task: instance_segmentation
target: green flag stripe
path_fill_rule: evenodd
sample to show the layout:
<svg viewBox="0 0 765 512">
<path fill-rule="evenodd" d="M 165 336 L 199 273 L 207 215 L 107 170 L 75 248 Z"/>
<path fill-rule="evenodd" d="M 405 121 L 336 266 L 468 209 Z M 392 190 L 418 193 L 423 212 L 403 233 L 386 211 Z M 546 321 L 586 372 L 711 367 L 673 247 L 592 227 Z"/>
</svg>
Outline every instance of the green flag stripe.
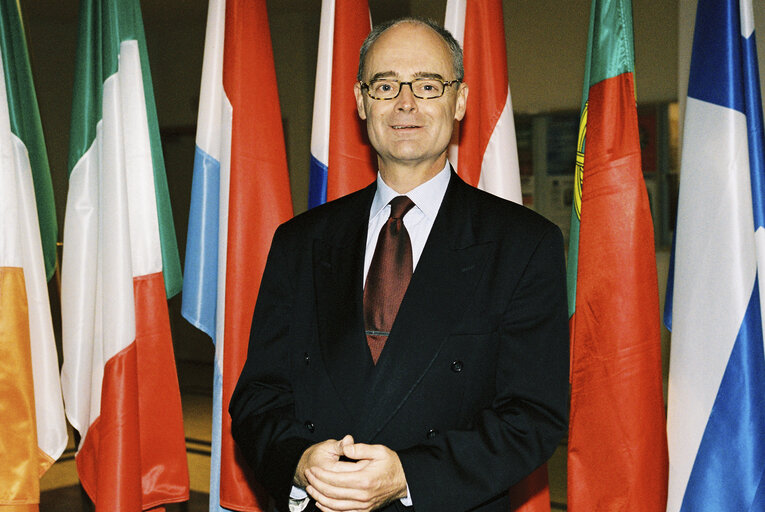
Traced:
<svg viewBox="0 0 765 512">
<path fill-rule="evenodd" d="M 54 275 L 56 263 L 56 244 L 58 232 L 52 184 L 49 166 L 42 128 L 19 6 L 15 0 L 2 0 L 0 7 L 0 48 L 2 52 L 11 130 L 26 146 L 29 156 L 36 199 L 37 209 L 46 275 L 48 280 Z"/>
<path fill-rule="evenodd" d="M 151 146 L 164 279 L 167 296 L 173 296 L 180 291 L 182 283 L 181 269 L 162 151 L 154 97 L 140 7 L 138 0 L 82 0 L 80 8 L 80 22 L 76 62 L 69 159 L 69 174 L 95 140 L 97 124 L 102 117 L 102 94 L 104 80 L 117 72 L 121 41 L 136 40 L 139 46 Z"/>
</svg>

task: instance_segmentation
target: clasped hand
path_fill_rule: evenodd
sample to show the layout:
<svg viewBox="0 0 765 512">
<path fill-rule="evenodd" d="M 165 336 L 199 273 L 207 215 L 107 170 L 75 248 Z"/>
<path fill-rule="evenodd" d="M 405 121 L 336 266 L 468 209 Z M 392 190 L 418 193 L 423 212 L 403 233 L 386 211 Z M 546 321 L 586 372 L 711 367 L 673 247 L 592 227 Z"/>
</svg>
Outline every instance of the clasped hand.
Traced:
<svg viewBox="0 0 765 512">
<path fill-rule="evenodd" d="M 397 453 L 382 445 L 357 444 L 349 434 L 341 440 L 328 440 L 309 447 L 303 454 L 297 466 L 294 480 L 297 485 L 305 488 L 307 492 L 316 502 L 319 509 L 325 512 L 365 512 L 377 509 L 395 500 L 406 497 L 407 484 L 400 460 Z M 344 456 L 351 461 L 339 460 Z"/>
</svg>

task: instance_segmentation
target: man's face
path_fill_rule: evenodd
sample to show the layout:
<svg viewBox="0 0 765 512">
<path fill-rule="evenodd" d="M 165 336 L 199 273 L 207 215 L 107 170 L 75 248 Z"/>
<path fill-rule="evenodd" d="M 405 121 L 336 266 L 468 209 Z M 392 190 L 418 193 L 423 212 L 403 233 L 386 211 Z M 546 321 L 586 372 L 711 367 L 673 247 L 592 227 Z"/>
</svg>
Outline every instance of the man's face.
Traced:
<svg viewBox="0 0 765 512">
<path fill-rule="evenodd" d="M 399 96 L 391 100 L 377 100 L 369 98 L 357 82 L 355 90 L 358 112 L 361 118 L 366 120 L 369 139 L 379 156 L 381 167 L 391 164 L 400 164 L 411 166 L 429 162 L 435 163 L 445 155 L 451 137 L 454 119 L 459 120 L 464 116 L 468 88 L 463 83 L 449 86 L 442 97 L 433 99 L 420 99 L 413 96 L 410 86 L 402 86 Z M 443 81 L 451 81 L 456 79 L 451 57 L 448 48 L 438 34 L 428 27 L 410 23 L 402 23 L 385 31 L 372 46 L 366 56 L 363 81 L 367 83 L 374 79 L 391 78 L 408 83 L 417 77 L 436 78 Z"/>
</svg>

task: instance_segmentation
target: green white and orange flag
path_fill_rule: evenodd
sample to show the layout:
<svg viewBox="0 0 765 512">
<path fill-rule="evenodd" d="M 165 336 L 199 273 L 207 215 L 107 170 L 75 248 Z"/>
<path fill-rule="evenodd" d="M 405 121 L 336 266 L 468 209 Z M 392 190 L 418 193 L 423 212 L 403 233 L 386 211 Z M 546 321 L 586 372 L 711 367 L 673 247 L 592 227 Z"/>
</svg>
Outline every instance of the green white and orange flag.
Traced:
<svg viewBox="0 0 765 512">
<path fill-rule="evenodd" d="M 576 169 L 575 203 L 572 216 L 568 263 L 568 277 L 571 335 L 571 410 L 568 446 L 568 510 L 574 512 L 597 510 L 620 510 L 663 511 L 666 505 L 668 468 L 661 370 L 659 301 L 652 220 L 642 171 L 634 83 L 634 59 L 631 6 L 629 0 L 592 0 Z"/>
<path fill-rule="evenodd" d="M 40 502 L 39 478 L 63 452 L 67 442 L 67 437 L 58 371 L 58 363 L 48 296 L 47 279 L 55 269 L 56 218 L 48 164 L 19 5 L 15 0 L 1 0 L 0 5 L 0 144 L 0 412 L 0 510 L 36 511 Z M 51 255 L 50 274 L 46 271 L 47 255 Z"/>
<path fill-rule="evenodd" d="M 180 264 L 171 213 L 140 8 L 138 0 L 83 0 L 80 4 L 80 22 L 77 48 L 69 163 L 69 186 L 65 221 L 62 275 L 62 318 L 64 361 L 62 381 L 67 417 L 82 436 L 76 457 L 79 479 L 99 511 L 139 511 L 189 499 L 189 486 L 180 396 L 173 352 L 166 297 L 176 294 L 181 288 Z"/>
</svg>

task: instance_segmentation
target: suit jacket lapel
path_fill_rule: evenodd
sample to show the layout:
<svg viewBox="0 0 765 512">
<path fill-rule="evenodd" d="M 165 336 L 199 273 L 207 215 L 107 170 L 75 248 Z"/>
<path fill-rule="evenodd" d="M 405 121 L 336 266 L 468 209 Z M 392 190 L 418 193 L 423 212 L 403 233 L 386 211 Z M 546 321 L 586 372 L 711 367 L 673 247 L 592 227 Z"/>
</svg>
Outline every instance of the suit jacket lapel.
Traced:
<svg viewBox="0 0 765 512">
<path fill-rule="evenodd" d="M 349 210 L 343 208 L 343 214 L 331 220 L 331 233 L 325 238 L 315 240 L 313 246 L 313 261 L 318 323 L 318 337 L 325 366 L 336 390 L 350 412 L 358 411 L 364 397 L 361 391 L 366 388 L 369 374 L 374 368 L 366 343 L 363 320 L 363 266 L 369 210 L 375 189 L 374 184 L 361 191 Z"/>
<path fill-rule="evenodd" d="M 467 186 L 452 171 L 452 177 L 443 202 L 403 300 L 389 338 L 367 385 L 368 392 L 363 413 L 359 417 L 358 435 L 371 440 L 395 413 L 436 359 L 443 344 L 459 314 L 470 300 L 481 275 L 490 244 L 477 242 L 472 227 L 471 210 L 466 192 Z"/>
</svg>

